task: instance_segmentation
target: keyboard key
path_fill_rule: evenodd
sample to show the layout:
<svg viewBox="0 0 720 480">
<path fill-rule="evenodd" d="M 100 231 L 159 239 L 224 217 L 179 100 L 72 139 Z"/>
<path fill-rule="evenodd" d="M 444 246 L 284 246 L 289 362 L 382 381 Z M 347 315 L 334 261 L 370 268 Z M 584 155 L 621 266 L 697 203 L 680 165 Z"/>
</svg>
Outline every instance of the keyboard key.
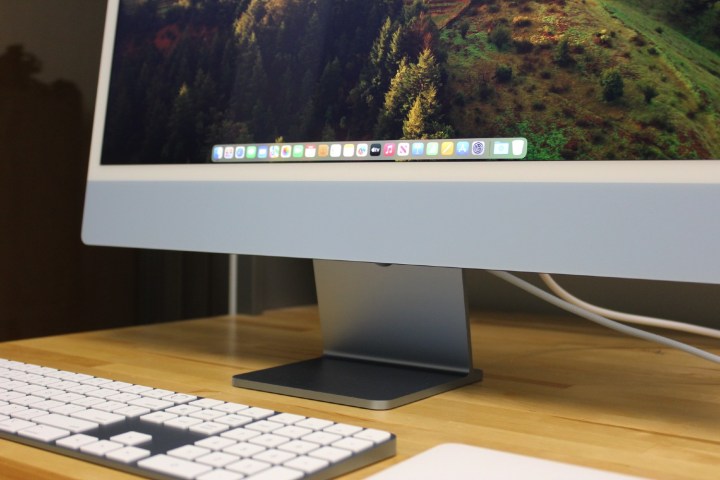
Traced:
<svg viewBox="0 0 720 480">
<path fill-rule="evenodd" d="M 213 452 L 202 456 L 195 459 L 196 462 L 201 463 L 212 466 L 216 468 L 220 468 L 224 466 L 237 461 L 240 460 L 240 457 L 227 453 L 223 452 Z"/>
<path fill-rule="evenodd" d="M 314 432 L 303 437 L 302 438 L 303 440 L 324 445 L 328 445 L 341 439 L 343 437 L 340 435 L 323 432 Z"/>
<path fill-rule="evenodd" d="M 351 452 L 348 450 L 332 447 L 323 447 L 313 451 L 308 454 L 312 457 L 326 460 L 330 462 L 336 462 L 351 456 Z"/>
<path fill-rule="evenodd" d="M 37 424 L 26 420 L 12 418 L 4 420 L 0 421 L 0 430 L 11 433 L 15 433 L 26 428 L 29 428 Z"/>
<path fill-rule="evenodd" d="M 270 417 L 267 420 L 280 423 L 287 425 L 291 425 L 306 419 L 306 417 L 287 413 L 278 414 Z"/>
<path fill-rule="evenodd" d="M 86 408 L 78 405 L 70 404 L 63 404 L 59 406 L 51 409 L 50 410 L 51 413 L 56 413 L 61 415 L 68 416 L 72 415 L 72 414 L 85 409 Z"/>
<path fill-rule="evenodd" d="M 346 449 L 351 451 L 354 453 L 358 453 L 365 450 L 371 448 L 374 444 L 370 441 L 357 438 L 344 438 L 332 444 L 333 448 L 334 447 Z"/>
<path fill-rule="evenodd" d="M 151 452 L 148 450 L 132 446 L 128 446 L 115 450 L 113 450 L 106 454 L 106 457 L 112 460 L 118 461 L 122 463 L 129 464 L 150 456 Z"/>
<path fill-rule="evenodd" d="M 389 432 L 373 429 L 366 429 L 354 435 L 354 437 L 363 439 L 371 441 L 376 444 L 381 443 L 387 441 L 391 438 L 391 434 Z"/>
<path fill-rule="evenodd" d="M 171 413 L 175 413 L 174 414 L 186 416 L 191 414 L 202 410 L 202 408 L 190 405 L 184 405 L 184 404 L 168 408 L 164 411 Z"/>
<path fill-rule="evenodd" d="M 220 406 L 224 404 L 225 402 L 218 400 L 203 398 L 204 399 L 197 400 L 190 402 L 191 405 L 203 408 L 211 408 Z"/>
<path fill-rule="evenodd" d="M 116 414 L 99 410 L 92 409 L 88 409 L 74 413 L 70 416 L 94 422 L 95 422 L 101 425 L 108 425 L 122 421 L 125 418 L 121 415 Z"/>
<path fill-rule="evenodd" d="M 83 446 L 98 441 L 98 438 L 96 437 L 84 434 L 76 434 L 60 439 L 55 443 L 60 446 L 74 450 L 79 450 Z"/>
<path fill-rule="evenodd" d="M 45 425 L 35 425 L 28 428 L 22 429 L 17 433 L 21 436 L 45 442 L 51 442 L 70 435 L 69 431 Z"/>
<path fill-rule="evenodd" d="M 135 446 L 146 443 L 150 442 L 152 440 L 152 436 L 148 434 L 143 433 L 134 431 L 129 431 L 124 433 L 116 435 L 109 439 L 127 446 Z"/>
<path fill-rule="evenodd" d="M 213 421 L 219 423 L 226 425 L 231 428 L 236 428 L 253 422 L 252 418 L 239 415 L 235 414 L 231 414 L 223 417 L 218 418 Z"/>
<path fill-rule="evenodd" d="M 278 446 L 289 441 L 287 437 L 271 434 L 264 434 L 257 437 L 250 439 L 250 442 L 253 443 L 264 446 L 268 448 L 273 448 Z"/>
<path fill-rule="evenodd" d="M 249 476 L 258 473 L 271 467 L 271 464 L 252 459 L 244 459 L 229 465 L 225 467 L 226 469 Z"/>
<path fill-rule="evenodd" d="M 11 416 L 14 418 L 18 418 L 26 420 L 30 420 L 36 417 L 40 416 L 47 415 L 48 412 L 46 411 L 33 408 L 29 408 L 24 410 L 17 412 Z"/>
<path fill-rule="evenodd" d="M 287 461 L 297 456 L 295 454 L 290 452 L 274 449 L 270 449 L 262 452 L 253 456 L 254 459 L 270 463 L 276 465 L 282 464 Z"/>
<path fill-rule="evenodd" d="M 212 407 L 215 411 L 216 410 L 231 414 L 236 413 L 249 408 L 249 406 L 243 404 L 228 402 Z"/>
<path fill-rule="evenodd" d="M 35 422 L 64 429 L 74 433 L 80 433 L 95 429 L 99 427 L 99 424 L 94 422 L 53 413 L 48 415 L 34 418 Z"/>
<path fill-rule="evenodd" d="M 142 395 L 149 398 L 159 399 L 175 394 L 176 392 L 171 391 L 163 389 L 153 389 L 151 390 L 145 391 Z"/>
<path fill-rule="evenodd" d="M 195 442 L 195 445 L 213 450 L 222 450 L 229 447 L 237 444 L 237 442 L 231 439 L 225 438 L 218 436 L 212 436 Z"/>
<path fill-rule="evenodd" d="M 143 407 L 135 406 L 127 406 L 117 410 L 114 413 L 130 418 L 139 417 L 139 416 L 147 414 L 151 412 L 149 409 Z"/>
<path fill-rule="evenodd" d="M 140 467 L 164 474 L 177 476 L 177 477 L 190 480 L 204 473 L 211 471 L 213 467 L 165 455 L 157 455 L 152 457 L 141 460 L 137 463 Z"/>
<path fill-rule="evenodd" d="M 218 469 L 202 475 L 198 477 L 197 476 L 197 480 L 241 480 L 243 477 L 243 475 L 225 470 L 220 470 Z"/>
<path fill-rule="evenodd" d="M 188 460 L 193 460 L 197 458 L 211 453 L 211 450 L 197 446 L 191 445 L 187 445 L 170 450 L 167 454 L 174 457 L 183 459 Z"/>
<path fill-rule="evenodd" d="M 143 407 L 152 410 L 159 410 L 167 408 L 172 406 L 175 404 L 172 402 L 166 401 L 150 397 L 144 396 L 137 399 L 127 402 L 131 405 Z"/>
<path fill-rule="evenodd" d="M 177 393 L 162 397 L 163 400 L 170 401 L 177 404 L 181 404 L 189 402 L 197 399 L 197 396 Z"/>
<path fill-rule="evenodd" d="M 337 423 L 333 425 L 324 429 L 323 431 L 340 435 L 345 436 L 351 436 L 359 432 L 363 429 L 361 427 L 350 425 Z"/>
<path fill-rule="evenodd" d="M 329 465 L 329 462 L 321 459 L 304 456 L 300 456 L 287 461 L 284 465 L 288 467 L 296 469 L 304 472 L 307 474 L 311 474 L 320 470 L 325 467 Z"/>
<path fill-rule="evenodd" d="M 242 415 L 251 417 L 257 420 L 264 419 L 276 413 L 272 410 L 261 408 L 256 407 L 252 407 L 242 411 Z"/>
<path fill-rule="evenodd" d="M 201 419 L 205 421 L 211 421 L 226 415 L 225 413 L 220 411 L 209 409 L 201 409 L 193 413 L 188 416 Z"/>
<path fill-rule="evenodd" d="M 222 437 L 229 438 L 241 442 L 247 441 L 253 438 L 260 436 L 261 434 L 260 432 L 249 430 L 242 428 L 238 428 L 221 434 Z"/>
<path fill-rule="evenodd" d="M 245 428 L 252 430 L 259 431 L 265 433 L 269 433 L 274 431 L 283 427 L 283 424 L 274 422 L 266 421 L 257 421 L 246 426 Z"/>
<path fill-rule="evenodd" d="M 321 430 L 330 426 L 334 423 L 330 421 L 314 418 L 309 418 L 299 421 L 294 425 L 309 428 L 313 430 Z"/>
<path fill-rule="evenodd" d="M 223 450 L 227 453 L 233 454 L 243 458 L 248 458 L 258 454 L 259 453 L 266 450 L 266 448 L 260 445 L 257 445 L 246 442 L 242 442 L 226 448 Z"/>
<path fill-rule="evenodd" d="M 276 466 L 264 471 L 253 477 L 253 480 L 294 480 L 302 478 L 304 475 L 303 473 L 297 470 L 279 466 Z"/>
<path fill-rule="evenodd" d="M 223 424 L 212 422 L 204 422 L 190 427 L 189 430 L 193 432 L 208 435 L 215 435 L 220 433 L 226 430 L 228 430 L 228 426 Z"/>
<path fill-rule="evenodd" d="M 139 420 L 145 421 L 150 423 L 161 424 L 165 422 L 174 418 L 178 417 L 178 415 L 170 413 L 163 411 L 154 412 L 141 416 Z"/>
<path fill-rule="evenodd" d="M 202 423 L 202 420 L 190 417 L 178 417 L 165 421 L 164 425 L 175 428 L 186 430 L 191 427 L 197 424 Z"/>
<path fill-rule="evenodd" d="M 281 445 L 277 448 L 279 449 L 292 452 L 299 455 L 303 455 L 320 448 L 320 445 L 315 443 L 299 440 L 295 440 Z"/>
<path fill-rule="evenodd" d="M 104 456 L 111 451 L 123 448 L 122 444 L 108 440 L 99 440 L 96 442 L 90 443 L 80 447 L 80 451 L 90 454 L 100 456 Z"/>
</svg>

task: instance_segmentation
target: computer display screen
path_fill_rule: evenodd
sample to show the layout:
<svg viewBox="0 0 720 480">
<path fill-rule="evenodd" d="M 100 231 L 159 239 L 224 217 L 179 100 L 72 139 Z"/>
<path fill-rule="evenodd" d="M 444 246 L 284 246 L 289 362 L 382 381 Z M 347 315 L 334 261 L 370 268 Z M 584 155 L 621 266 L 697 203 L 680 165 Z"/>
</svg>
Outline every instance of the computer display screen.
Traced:
<svg viewBox="0 0 720 480">
<path fill-rule="evenodd" d="M 357 161 L 700 159 L 720 158 L 720 61 L 711 35 L 698 39 L 698 32 L 673 21 L 671 6 L 643 13 L 641 2 L 597 2 L 464 0 L 446 1 L 356 0 L 121 0 L 117 24 L 101 162 L 105 164 L 252 163 L 264 162 Z"/>
</svg>

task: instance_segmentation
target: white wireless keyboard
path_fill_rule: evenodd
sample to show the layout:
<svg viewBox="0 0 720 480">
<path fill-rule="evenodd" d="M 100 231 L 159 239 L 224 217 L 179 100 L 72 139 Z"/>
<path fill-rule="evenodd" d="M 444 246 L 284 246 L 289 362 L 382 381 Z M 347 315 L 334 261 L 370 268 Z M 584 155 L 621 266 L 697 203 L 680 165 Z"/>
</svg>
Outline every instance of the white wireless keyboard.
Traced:
<svg viewBox="0 0 720 480">
<path fill-rule="evenodd" d="M 8 360 L 0 359 L 0 437 L 154 479 L 234 480 L 239 479 L 267 480 L 314 479 L 332 478 L 394 455 L 396 438 L 388 432 L 240 404 L 206 398 Z"/>
</svg>

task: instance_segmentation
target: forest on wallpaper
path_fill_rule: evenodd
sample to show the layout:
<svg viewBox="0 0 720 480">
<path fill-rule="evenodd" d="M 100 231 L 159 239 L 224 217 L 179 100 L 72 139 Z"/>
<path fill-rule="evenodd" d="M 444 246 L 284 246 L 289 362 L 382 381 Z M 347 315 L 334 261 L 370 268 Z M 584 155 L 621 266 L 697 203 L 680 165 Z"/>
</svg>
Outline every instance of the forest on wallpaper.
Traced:
<svg viewBox="0 0 720 480">
<path fill-rule="evenodd" d="M 108 106 L 103 163 L 179 163 L 208 161 L 213 144 L 360 140 L 497 137 L 525 137 L 529 140 L 528 160 L 609 159 L 720 158 L 720 2 L 697 0 L 674 1 L 524 0 L 122 0 Z"/>
</svg>

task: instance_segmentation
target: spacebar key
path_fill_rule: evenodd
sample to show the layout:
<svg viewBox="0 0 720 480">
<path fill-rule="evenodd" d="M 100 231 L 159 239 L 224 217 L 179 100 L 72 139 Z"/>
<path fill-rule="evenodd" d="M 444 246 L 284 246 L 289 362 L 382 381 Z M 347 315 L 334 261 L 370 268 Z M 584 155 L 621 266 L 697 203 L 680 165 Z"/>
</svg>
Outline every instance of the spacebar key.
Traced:
<svg viewBox="0 0 720 480">
<path fill-rule="evenodd" d="M 161 454 L 139 461 L 137 466 L 169 475 L 173 475 L 183 479 L 192 479 L 214 469 L 209 466 Z"/>
</svg>

